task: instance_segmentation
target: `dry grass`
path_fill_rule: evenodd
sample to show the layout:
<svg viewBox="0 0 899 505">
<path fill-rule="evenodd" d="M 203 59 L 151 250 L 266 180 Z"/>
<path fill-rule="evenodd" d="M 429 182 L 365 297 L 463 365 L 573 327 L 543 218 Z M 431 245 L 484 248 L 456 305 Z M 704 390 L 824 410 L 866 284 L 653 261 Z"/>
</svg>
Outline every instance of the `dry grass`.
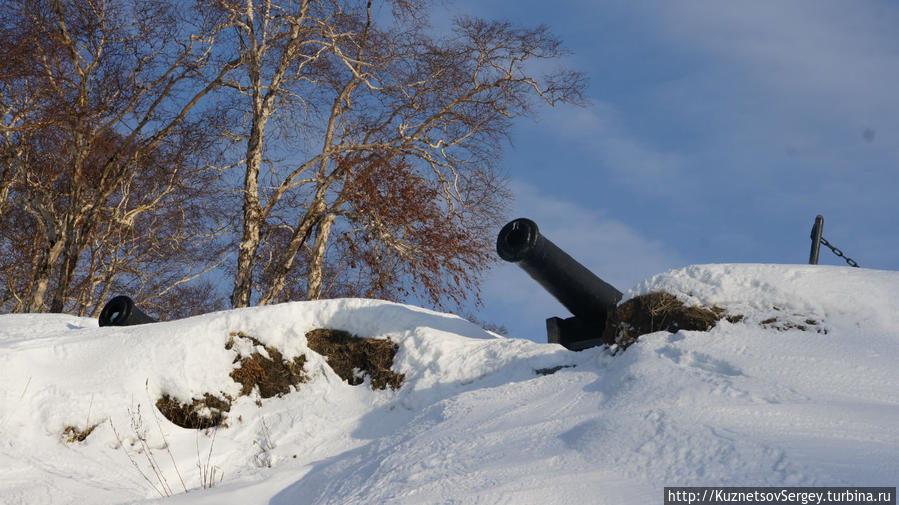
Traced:
<svg viewBox="0 0 899 505">
<path fill-rule="evenodd" d="M 327 357 L 327 362 L 338 375 L 352 385 L 362 384 L 366 373 L 371 379 L 372 389 L 399 388 L 405 375 L 394 373 L 391 369 L 398 346 L 389 340 L 361 338 L 340 330 L 316 329 L 306 335 L 309 348 Z M 305 370 L 306 357 L 302 355 L 290 360 L 285 359 L 282 353 L 273 347 L 263 345 L 258 339 L 236 331 L 230 335 L 225 349 L 247 348 L 247 342 L 254 351 L 247 356 L 238 354 L 234 360 L 235 367 L 229 376 L 242 386 L 238 396 L 247 396 L 256 391 L 261 399 L 284 395 L 310 379 Z M 234 398 L 223 393 L 205 393 L 202 398 L 193 398 L 186 402 L 164 393 L 154 404 L 163 416 L 178 426 L 190 429 L 206 429 L 221 426 L 227 427 L 225 422 Z"/>
<path fill-rule="evenodd" d="M 110 418 L 109 423 L 119 445 L 123 450 L 131 463 L 136 470 L 154 490 L 162 497 L 168 497 L 174 494 L 173 488 L 169 483 L 164 470 L 156 458 L 154 451 L 149 440 L 149 430 L 144 425 L 143 417 L 141 413 L 141 405 L 138 404 L 136 410 L 128 409 L 130 420 L 131 433 L 135 442 L 132 447 L 136 446 L 134 455 L 129 451 L 123 439 Z M 163 449 L 168 453 L 183 490 L 186 494 L 187 489 L 180 471 L 177 466 L 169 444 L 165 439 L 164 433 L 158 419 L 154 414 L 154 418 L 163 440 Z M 138 461 L 142 454 L 150 470 L 145 472 Z M 151 473 L 155 477 L 155 481 L 150 477 Z"/>
<path fill-rule="evenodd" d="M 78 428 L 75 426 L 67 426 L 62 433 L 64 442 L 67 443 L 83 442 L 103 421 L 91 425 L 83 429 Z"/>
<path fill-rule="evenodd" d="M 231 407 L 232 398 L 226 396 L 222 398 L 207 393 L 201 398 L 195 398 L 189 403 L 184 403 L 165 394 L 156 401 L 155 405 L 162 415 L 174 424 L 184 428 L 193 429 L 206 429 L 222 425 Z"/>
<path fill-rule="evenodd" d="M 291 386 L 295 387 L 309 380 L 304 370 L 305 356 L 301 355 L 289 361 L 284 359 L 282 353 L 273 347 L 265 346 L 255 338 L 238 333 L 232 333 L 226 348 L 231 350 L 236 344 L 238 339 L 247 339 L 255 346 L 260 346 L 264 348 L 268 357 L 256 351 L 249 356 L 238 356 L 233 363 L 240 363 L 230 374 L 231 378 L 242 385 L 240 396 L 248 395 L 256 388 L 261 398 L 268 398 L 289 393 Z"/>
<path fill-rule="evenodd" d="M 716 325 L 724 317 L 724 309 L 716 307 L 686 306 L 674 296 L 664 292 L 655 292 L 633 298 L 614 309 L 603 333 L 603 340 L 610 344 L 616 344 L 623 349 L 635 342 L 639 336 L 658 331 L 676 332 L 680 330 L 707 331 Z M 740 316 L 732 316 L 727 319 L 734 321 L 739 320 Z"/>
<path fill-rule="evenodd" d="M 254 352 L 249 356 L 237 356 L 233 362 L 239 365 L 230 373 L 230 377 L 242 386 L 238 396 L 249 396 L 255 389 L 261 398 L 268 398 L 289 393 L 291 386 L 295 387 L 299 384 L 308 381 L 304 368 L 305 356 L 300 356 L 288 361 L 284 359 L 282 354 L 276 349 L 262 345 L 257 339 L 238 333 L 233 333 L 225 347 L 232 350 L 238 343 L 238 339 L 247 339 L 255 346 L 263 347 L 268 357 L 259 352 Z M 178 426 L 191 429 L 206 429 L 221 426 L 226 426 L 225 421 L 234 398 L 223 393 L 215 394 L 205 393 L 202 398 L 192 398 L 188 403 L 165 394 L 155 402 L 156 407 L 165 417 Z"/>
<path fill-rule="evenodd" d="M 62 434 L 64 442 L 67 443 L 83 442 L 97 427 L 106 420 L 91 424 L 90 419 L 93 403 L 93 396 L 92 394 L 88 410 L 86 420 L 84 424 L 85 428 L 81 429 L 73 425 L 68 426 L 63 430 Z"/>
<path fill-rule="evenodd" d="M 126 446 L 126 440 L 120 435 L 111 419 L 108 421 L 119 446 L 126 455 L 134 468 L 160 497 L 170 497 L 176 493 L 166 474 L 174 471 L 183 492 L 187 493 L 188 489 L 157 413 L 153 411 L 153 417 L 162 442 L 161 447 L 150 442 L 150 429 L 145 426 L 140 403 L 135 409 L 129 409 L 131 436 Z M 212 457 L 217 431 L 213 426 L 213 432 L 208 450 L 204 456 L 200 450 L 200 437 L 201 429 L 197 429 L 197 467 L 200 473 L 200 484 L 205 489 L 213 487 L 222 481 L 224 475 L 223 471 L 213 464 Z M 172 467 L 167 472 L 155 455 L 161 451 L 168 455 Z M 206 422 L 214 421 L 207 418 Z M 143 464 L 138 462 L 144 460 Z"/>
<path fill-rule="evenodd" d="M 326 329 L 315 329 L 306 334 L 307 342 L 310 349 L 327 357 L 328 365 L 343 379 L 352 385 L 362 384 L 364 380 L 361 374 L 366 374 L 370 377 L 372 389 L 384 389 L 389 386 L 393 389 L 399 389 L 404 379 L 404 374 L 396 374 L 391 370 L 398 345 L 388 340 L 383 340 L 359 337 L 342 330 Z"/>
</svg>

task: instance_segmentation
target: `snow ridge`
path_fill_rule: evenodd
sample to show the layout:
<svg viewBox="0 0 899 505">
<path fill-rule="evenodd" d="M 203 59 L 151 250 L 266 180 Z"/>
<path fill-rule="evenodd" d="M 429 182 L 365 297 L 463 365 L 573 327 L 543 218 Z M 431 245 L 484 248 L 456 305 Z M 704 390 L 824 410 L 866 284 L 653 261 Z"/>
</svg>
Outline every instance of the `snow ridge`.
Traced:
<svg viewBox="0 0 899 505">
<path fill-rule="evenodd" d="M 665 290 L 689 304 L 717 305 L 745 317 L 737 323 L 722 321 L 710 331 L 646 334 L 623 353 L 601 347 L 573 353 L 558 346 L 493 335 L 456 316 L 395 303 L 353 299 L 295 303 L 220 312 L 177 321 L 122 328 L 98 328 L 96 320 L 62 315 L 0 315 L 0 495 L 4 504 L 144 503 L 159 500 L 158 481 L 139 448 L 140 429 L 174 495 L 164 503 L 254 504 L 423 503 L 658 503 L 665 485 L 894 485 L 899 469 L 899 371 L 894 362 L 899 353 L 899 273 L 820 265 L 694 265 L 652 277 L 627 292 L 625 298 Z M 275 398 L 241 397 L 235 400 L 224 427 L 203 432 L 178 428 L 151 407 L 163 393 L 185 400 L 211 392 L 236 396 L 240 388 L 229 376 L 237 350 L 225 348 L 230 334 L 238 331 L 280 351 L 287 360 L 304 354 L 309 381 L 290 394 Z M 399 344 L 393 370 L 406 376 L 398 391 L 347 385 L 306 344 L 305 333 L 316 328 L 334 328 Z M 203 490 L 199 465 L 208 462 L 224 477 L 211 489 Z M 68 425 L 81 429 L 100 423 L 83 442 L 65 443 L 62 433 Z M 129 453 L 151 479 L 149 484 L 128 460 Z M 138 404 L 143 426 L 133 429 Z M 176 468 L 190 491 L 183 493 Z"/>
</svg>

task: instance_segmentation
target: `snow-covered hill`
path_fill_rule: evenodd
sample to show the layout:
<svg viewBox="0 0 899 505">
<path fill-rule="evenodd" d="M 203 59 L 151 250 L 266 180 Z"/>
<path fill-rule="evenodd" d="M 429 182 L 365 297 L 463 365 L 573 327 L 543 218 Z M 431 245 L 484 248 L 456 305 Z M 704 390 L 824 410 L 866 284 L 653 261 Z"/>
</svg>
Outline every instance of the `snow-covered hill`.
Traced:
<svg viewBox="0 0 899 505">
<path fill-rule="evenodd" d="M 723 306 L 738 322 L 721 321 L 709 332 L 650 333 L 623 352 L 600 347 L 574 353 L 554 345 L 492 335 L 455 316 L 404 305 L 366 300 L 304 302 L 215 313 L 178 321 L 123 328 L 98 328 L 96 320 L 60 315 L 0 315 L 0 502 L 7 504 L 143 503 L 157 499 L 171 504 L 594 503 L 661 503 L 663 485 L 897 485 L 899 462 L 899 273 L 838 267 L 769 265 L 704 265 L 665 273 L 641 283 L 624 297 L 662 290 L 688 303 Z M 392 370 L 405 376 L 399 390 L 347 385 L 307 343 L 306 332 L 327 327 L 398 344 Z M 277 349 L 287 360 L 303 355 L 309 380 L 281 397 L 238 396 L 241 386 L 229 376 L 239 354 L 263 348 Z M 163 395 L 187 401 L 209 393 L 235 397 L 224 427 L 203 431 L 181 428 L 165 419 L 153 405 Z M 235 332 L 257 339 L 249 351 L 227 343 Z M 96 428 L 82 441 L 65 441 L 95 424 Z M 176 496 L 161 499 L 162 478 Z M 203 480 L 214 475 L 215 487 L 203 490 Z"/>
</svg>

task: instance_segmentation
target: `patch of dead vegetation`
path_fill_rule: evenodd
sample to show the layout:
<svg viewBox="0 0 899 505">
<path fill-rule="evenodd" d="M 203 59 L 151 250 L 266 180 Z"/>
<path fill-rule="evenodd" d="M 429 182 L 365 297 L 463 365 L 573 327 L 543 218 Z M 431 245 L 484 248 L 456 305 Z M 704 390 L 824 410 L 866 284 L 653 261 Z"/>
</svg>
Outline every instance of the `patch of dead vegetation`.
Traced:
<svg viewBox="0 0 899 505">
<path fill-rule="evenodd" d="M 226 395 L 222 398 L 207 393 L 201 398 L 195 398 L 189 403 L 183 403 L 165 393 L 155 404 L 156 408 L 170 421 L 177 426 L 190 429 L 206 429 L 223 425 L 231 406 L 233 399 Z"/>
<path fill-rule="evenodd" d="M 393 389 L 399 389 L 404 379 L 404 374 L 396 374 L 391 370 L 398 345 L 389 340 L 384 340 L 358 337 L 345 331 L 332 329 L 315 329 L 306 334 L 308 348 L 325 356 L 328 364 L 340 377 L 352 385 L 358 385 L 364 382 L 363 374 L 367 374 L 370 378 L 372 389 L 384 389 L 389 386 Z"/>
<path fill-rule="evenodd" d="M 84 429 L 80 429 L 74 426 L 68 426 L 62 431 L 63 441 L 66 443 L 82 442 L 103 422 L 99 422 L 88 426 Z"/>
<path fill-rule="evenodd" d="M 306 357 L 302 355 L 287 361 L 281 352 L 272 347 L 263 345 L 258 339 L 236 332 L 231 334 L 225 347 L 229 350 L 234 349 L 238 352 L 233 362 L 237 365 L 229 375 L 233 380 L 242 386 L 238 396 L 249 396 L 255 389 L 261 398 L 268 398 L 289 393 L 291 387 L 309 381 L 304 369 Z M 171 422 L 182 427 L 192 429 L 206 429 L 218 426 L 223 426 L 234 399 L 230 395 L 205 393 L 202 398 L 194 398 L 189 402 L 182 402 L 165 393 L 156 403 L 157 409 Z"/>
<path fill-rule="evenodd" d="M 680 330 L 707 331 L 711 329 L 722 319 L 735 323 L 745 322 L 746 318 L 739 314 L 726 314 L 725 309 L 717 306 L 686 306 L 673 295 L 662 292 L 655 292 L 630 299 L 613 310 L 603 332 L 602 341 L 609 345 L 617 344 L 622 350 L 632 344 L 642 335 L 658 331 L 667 331 L 674 333 Z M 780 331 L 792 330 L 809 331 L 826 334 L 828 330 L 817 320 L 800 314 L 784 314 L 781 307 L 774 306 L 773 309 L 784 315 L 768 318 L 757 323 L 764 328 Z"/>
<path fill-rule="evenodd" d="M 261 398 L 268 398 L 289 393 L 291 386 L 295 387 L 309 380 L 304 368 L 305 362 L 305 355 L 301 355 L 291 360 L 284 359 L 282 353 L 273 347 L 265 346 L 255 338 L 236 332 L 232 335 L 225 347 L 229 350 L 237 346 L 240 339 L 246 339 L 253 345 L 254 351 L 248 356 L 238 355 L 233 362 L 240 364 L 230 374 L 231 378 L 242 385 L 240 396 L 247 396 L 256 388 Z"/>
<path fill-rule="evenodd" d="M 742 316 L 725 316 L 724 308 L 718 307 L 686 306 L 673 295 L 661 291 L 632 298 L 614 309 L 610 315 L 603 334 L 603 341 L 608 344 L 617 344 L 622 350 L 632 344 L 642 335 L 659 331 L 668 331 L 674 333 L 680 330 L 708 331 L 725 317 L 732 322 L 742 321 Z"/>
</svg>

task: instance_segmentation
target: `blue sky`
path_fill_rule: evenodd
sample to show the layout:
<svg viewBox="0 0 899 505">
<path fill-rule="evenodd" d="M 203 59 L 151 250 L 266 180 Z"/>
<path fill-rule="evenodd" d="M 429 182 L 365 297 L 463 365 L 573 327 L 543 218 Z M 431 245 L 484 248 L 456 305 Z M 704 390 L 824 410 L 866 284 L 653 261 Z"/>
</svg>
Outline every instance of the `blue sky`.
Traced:
<svg viewBox="0 0 899 505">
<path fill-rule="evenodd" d="M 541 2 L 517 1 L 461 2 L 454 11 L 526 25 L 547 24 L 574 53 L 565 63 L 590 75 L 588 108 L 564 107 L 542 109 L 536 121 L 519 120 L 504 161 L 517 199 L 510 217 L 531 217 L 545 235 L 622 292 L 652 274 L 690 264 L 740 262 L 807 263 L 810 243 L 809 234 L 816 213 L 825 216 L 824 236 L 865 268 L 899 270 L 899 46 L 899 3 L 891 1 L 725 1 L 697 0 Z M 499 265 L 484 282 L 479 318 L 505 325 L 512 335 L 545 341 L 544 318 L 569 314 L 514 265 Z M 826 249 L 821 252 L 821 264 L 846 265 Z"/>
</svg>

